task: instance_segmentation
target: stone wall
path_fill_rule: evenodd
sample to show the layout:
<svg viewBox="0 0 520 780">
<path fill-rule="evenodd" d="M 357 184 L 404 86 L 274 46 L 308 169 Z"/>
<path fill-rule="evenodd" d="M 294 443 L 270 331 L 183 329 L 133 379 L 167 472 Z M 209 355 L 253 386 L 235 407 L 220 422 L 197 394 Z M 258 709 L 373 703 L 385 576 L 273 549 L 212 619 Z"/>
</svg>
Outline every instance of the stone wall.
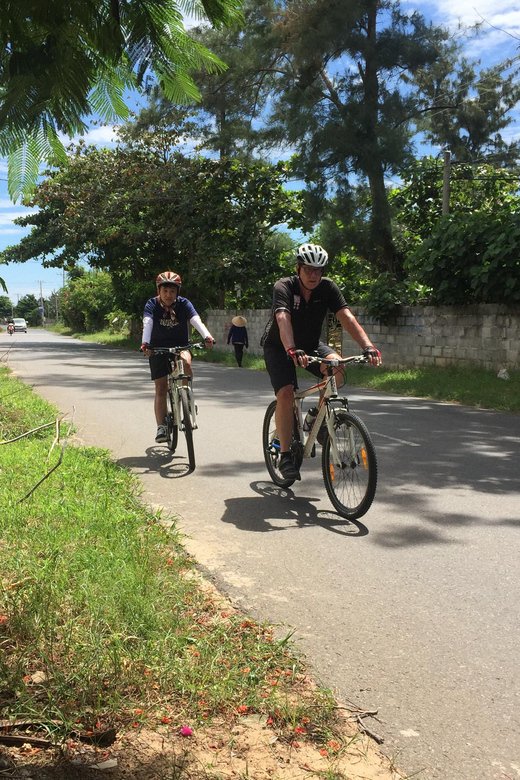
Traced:
<svg viewBox="0 0 520 780">
<path fill-rule="evenodd" d="M 354 313 L 372 340 L 382 351 L 385 365 L 392 366 L 435 365 L 439 366 L 472 364 L 492 369 L 507 368 L 520 369 L 520 309 L 491 304 L 462 307 L 404 307 L 394 322 L 384 325 L 365 314 L 361 307 L 351 307 Z M 259 343 L 270 314 L 270 310 L 244 310 L 240 311 L 208 310 L 204 319 L 217 342 L 217 348 L 225 348 L 231 319 L 237 313 L 244 315 L 248 320 L 249 352 L 261 355 L 262 350 Z M 343 354 L 352 354 L 356 352 L 356 347 L 347 334 L 343 334 Z"/>
</svg>

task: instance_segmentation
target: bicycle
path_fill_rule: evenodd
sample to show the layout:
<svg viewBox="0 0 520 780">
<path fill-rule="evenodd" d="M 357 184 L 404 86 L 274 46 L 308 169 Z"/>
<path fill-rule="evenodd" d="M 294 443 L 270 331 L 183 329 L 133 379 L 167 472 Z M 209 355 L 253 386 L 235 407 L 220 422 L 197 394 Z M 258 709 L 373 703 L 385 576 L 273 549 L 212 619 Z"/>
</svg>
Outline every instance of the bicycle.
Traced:
<svg viewBox="0 0 520 780">
<path fill-rule="evenodd" d="M 190 471 L 194 470 L 196 465 L 193 438 L 193 430 L 198 428 L 196 420 L 197 412 L 197 407 L 195 403 L 192 384 L 192 378 L 186 373 L 183 359 L 181 353 L 186 350 L 203 349 L 204 345 L 200 343 L 190 343 L 184 346 L 162 347 L 154 347 L 151 351 L 155 354 L 167 354 L 171 364 L 171 371 L 168 376 L 166 427 L 167 427 L 167 446 L 173 454 L 177 447 L 179 430 L 185 433 Z"/>
<path fill-rule="evenodd" d="M 299 471 L 304 458 L 314 457 L 317 439 L 324 425 L 322 444 L 322 475 L 328 496 L 337 512 L 343 517 L 353 520 L 363 516 L 369 509 L 374 499 L 377 482 L 377 461 L 375 449 L 366 425 L 356 414 L 350 411 L 348 398 L 338 396 L 334 369 L 341 365 L 368 363 L 366 356 L 352 356 L 346 358 L 326 360 L 312 357 L 310 361 L 325 364 L 327 368 L 324 380 L 306 389 L 295 391 L 293 436 L 290 448 L 295 463 Z M 263 423 L 262 438 L 265 463 L 272 481 L 280 487 L 290 487 L 295 480 L 284 478 L 278 468 L 280 456 L 280 444 L 277 436 L 275 419 L 276 399 L 267 408 Z M 320 393 L 318 412 L 305 438 L 302 409 L 304 398 Z"/>
</svg>

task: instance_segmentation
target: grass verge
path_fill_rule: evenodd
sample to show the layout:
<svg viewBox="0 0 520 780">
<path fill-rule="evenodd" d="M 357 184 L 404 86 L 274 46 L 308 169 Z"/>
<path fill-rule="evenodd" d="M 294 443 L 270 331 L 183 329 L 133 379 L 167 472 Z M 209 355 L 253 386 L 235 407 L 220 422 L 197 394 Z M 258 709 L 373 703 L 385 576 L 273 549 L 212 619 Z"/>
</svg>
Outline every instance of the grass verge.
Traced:
<svg viewBox="0 0 520 780">
<path fill-rule="evenodd" d="M 325 741 L 333 727 L 335 703 L 328 691 L 316 691 L 311 700 L 292 696 L 304 671 L 288 640 L 275 638 L 273 630 L 225 606 L 200 581 L 177 533 L 174 520 L 141 504 L 137 479 L 111 461 L 106 451 L 68 445 L 59 467 L 27 498 L 34 486 L 55 466 L 68 438 L 64 422 L 58 441 L 54 424 L 58 412 L 0 367 L 0 556 L 0 718 L 36 720 L 57 736 L 101 722 L 137 727 L 141 724 L 202 724 L 217 716 L 231 719 L 243 713 L 260 713 L 282 728 Z M 45 422 L 51 425 L 23 438 L 15 438 Z"/>
</svg>

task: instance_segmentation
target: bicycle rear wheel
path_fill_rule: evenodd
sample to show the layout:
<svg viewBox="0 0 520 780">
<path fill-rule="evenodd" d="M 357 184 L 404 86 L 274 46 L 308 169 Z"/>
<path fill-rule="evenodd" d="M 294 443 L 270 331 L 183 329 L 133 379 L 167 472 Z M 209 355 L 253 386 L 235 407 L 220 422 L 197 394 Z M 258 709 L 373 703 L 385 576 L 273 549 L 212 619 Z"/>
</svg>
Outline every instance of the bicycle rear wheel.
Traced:
<svg viewBox="0 0 520 780">
<path fill-rule="evenodd" d="M 273 482 L 280 487 L 289 487 L 296 481 L 292 479 L 285 479 L 282 475 L 279 469 L 280 453 L 280 444 L 276 429 L 275 414 L 277 401 L 275 399 L 267 408 L 264 418 L 262 432 L 262 443 L 265 463 L 269 474 Z M 299 470 L 303 459 L 303 448 L 299 438 L 297 424 L 294 425 L 293 439 L 290 447 L 294 461 Z"/>
<path fill-rule="evenodd" d="M 195 457 L 193 439 L 193 433 L 191 416 L 189 406 L 188 387 L 182 387 L 180 391 L 180 395 L 182 411 L 182 420 L 187 446 L 189 466 L 192 472 L 195 468 Z"/>
<path fill-rule="evenodd" d="M 332 452 L 330 435 L 327 434 L 322 450 L 322 473 L 328 496 L 337 512 L 343 517 L 353 520 L 362 516 L 369 510 L 375 495 L 377 480 L 377 461 L 375 449 L 366 426 L 358 416 L 344 409 L 337 409 L 332 412 L 334 416 L 334 425 L 336 442 L 340 463 L 335 463 Z"/>
<path fill-rule="evenodd" d="M 167 406 L 168 406 L 166 418 L 167 434 L 167 445 L 171 452 L 174 453 L 176 449 L 178 440 L 178 427 L 175 421 L 174 404 L 173 395 L 169 389 L 167 397 Z"/>
</svg>

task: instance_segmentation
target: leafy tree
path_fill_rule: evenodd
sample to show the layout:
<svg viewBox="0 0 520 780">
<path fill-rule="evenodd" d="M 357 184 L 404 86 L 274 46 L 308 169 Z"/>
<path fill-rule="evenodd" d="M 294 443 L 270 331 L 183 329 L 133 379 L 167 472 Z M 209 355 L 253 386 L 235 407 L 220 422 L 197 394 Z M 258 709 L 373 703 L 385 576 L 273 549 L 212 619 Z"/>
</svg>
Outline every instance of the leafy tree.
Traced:
<svg viewBox="0 0 520 780">
<path fill-rule="evenodd" d="M 411 130 L 408 118 L 413 113 L 417 98 L 408 86 L 415 71 L 441 56 L 445 32 L 428 25 L 420 14 L 405 15 L 397 2 L 375 0 L 342 4 L 330 0 L 302 1 L 284 15 L 280 29 L 283 44 L 294 69 L 294 76 L 281 85 L 276 119 L 296 147 L 295 170 L 304 177 L 314 195 L 323 200 L 332 187 L 337 190 L 341 201 L 347 201 L 355 179 L 366 182 L 370 195 L 369 229 L 370 247 L 368 258 L 377 272 L 387 272 L 397 277 L 401 275 L 401 262 L 395 250 L 385 181 L 387 176 L 398 173 L 409 161 L 411 154 Z"/>
<path fill-rule="evenodd" d="M 9 297 L 0 294 L 0 318 L 5 318 L 11 316 L 13 309 L 13 305 Z"/>
<path fill-rule="evenodd" d="M 410 259 L 409 266 L 414 277 L 431 288 L 431 303 L 438 305 L 465 305 L 471 303 L 497 303 L 517 306 L 520 302 L 520 212 L 504 212 L 498 214 L 487 212 L 445 216 L 440 220 L 430 237 L 423 242 Z"/>
<path fill-rule="evenodd" d="M 60 295 L 60 291 L 53 291 L 48 298 L 44 300 L 45 316 L 50 319 L 57 319 L 61 310 Z"/>
<path fill-rule="evenodd" d="M 225 61 L 227 70 L 206 75 L 201 73 L 194 76 L 201 92 L 201 102 L 194 108 L 199 123 L 203 147 L 217 153 L 221 157 L 238 157 L 248 159 L 258 156 L 265 143 L 265 130 L 260 115 L 265 104 L 269 101 L 274 84 L 272 66 L 276 56 L 276 47 L 271 21 L 275 12 L 274 0 L 245 0 L 244 9 L 245 25 L 225 29 L 214 30 L 203 27 L 193 30 L 193 35 Z"/>
<path fill-rule="evenodd" d="M 392 190 L 390 197 L 399 242 L 405 252 L 409 253 L 424 240 L 429 237 L 442 217 L 443 162 L 430 156 L 411 164 L 404 179 L 403 185 Z M 500 211 L 510 212 L 518 207 L 518 176 L 514 170 L 510 171 L 484 163 L 479 165 L 456 164 L 451 167 L 450 190 L 450 210 L 454 215 L 469 214 L 475 211 L 489 213 Z"/>
<path fill-rule="evenodd" d="M 429 288 L 430 302 L 441 305 L 449 305 L 475 303 L 503 303 L 516 304 L 520 299 L 520 200 L 517 177 L 504 169 L 491 166 L 462 164 L 454 166 L 451 187 L 451 214 L 446 217 L 442 217 L 442 163 L 434 158 L 426 158 L 414 165 L 402 187 L 392 192 L 391 203 L 394 208 L 398 239 L 407 253 L 406 266 L 410 281 Z"/>
<path fill-rule="evenodd" d="M 114 279 L 116 305 L 132 314 L 140 314 L 143 302 L 153 291 L 153 280 L 158 272 L 169 266 L 182 274 L 185 286 L 200 308 L 223 304 L 225 293 L 240 285 L 245 300 L 259 295 L 259 272 L 266 281 L 279 270 L 277 250 L 271 239 L 273 228 L 298 217 L 297 202 L 282 186 L 286 178 L 285 166 L 257 163 L 249 166 L 236 160 L 215 160 L 199 157 L 189 158 L 175 152 L 165 161 L 163 152 L 147 147 L 110 150 L 82 149 L 62 168 L 38 187 L 33 202 L 40 211 L 18 220 L 19 225 L 33 226 L 31 233 L 1 254 L 0 259 L 7 262 L 41 258 L 47 265 L 70 268 L 87 256 L 91 267 L 109 271 Z"/>
<path fill-rule="evenodd" d="M 62 292 L 61 299 L 61 311 L 64 324 L 78 332 L 93 332 L 104 327 L 106 315 L 114 308 L 115 296 L 111 275 L 106 272 L 88 272 L 68 282 Z"/>
<path fill-rule="evenodd" d="M 39 303 L 33 294 L 29 294 L 20 298 L 15 308 L 15 316 L 22 317 L 26 319 L 29 325 L 33 326 L 40 323 L 41 317 L 38 309 Z"/>
<path fill-rule="evenodd" d="M 426 23 L 420 14 L 402 14 L 399 3 L 392 0 L 340 3 L 335 0 L 294 0 L 290 3 L 265 0 L 255 9 L 255 3 L 245 3 L 246 35 L 231 42 L 226 31 L 217 52 L 231 65 L 224 78 L 209 76 L 203 89 L 203 106 L 218 117 L 219 100 L 225 113 L 237 111 L 242 128 L 246 127 L 244 113 L 250 104 L 250 122 L 269 123 L 265 133 L 249 137 L 253 141 L 296 150 L 291 162 L 295 177 L 303 179 L 306 185 L 305 202 L 309 230 L 328 209 L 331 195 L 346 211 L 342 221 L 349 222 L 353 190 L 360 181 L 369 188 L 368 238 L 362 250 L 377 272 L 386 271 L 398 276 L 403 269 L 393 242 L 391 216 L 385 184 L 386 176 L 400 172 L 411 157 L 411 117 L 418 108 L 418 96 L 411 87 L 414 74 L 442 56 L 447 33 Z M 229 128 L 217 120 L 212 146 L 216 149 L 220 137 L 225 148 Z M 232 51 L 237 45 L 247 55 L 239 59 Z M 215 46 L 216 33 L 202 39 Z"/>
<path fill-rule="evenodd" d="M 424 131 L 426 139 L 433 144 L 448 148 L 454 160 L 461 162 L 475 161 L 484 156 L 490 157 L 495 165 L 501 164 L 508 165 L 519 160 L 520 143 L 516 141 L 507 142 L 500 132 L 512 124 L 512 111 L 520 100 L 520 68 L 517 61 L 506 61 L 490 68 L 478 70 L 478 64 L 458 57 L 458 49 L 454 48 L 450 54 L 416 73 L 415 78 L 423 96 L 425 105 L 423 117 L 418 123 L 418 129 Z"/>
<path fill-rule="evenodd" d="M 217 26 L 235 23 L 240 17 L 240 0 L 192 0 L 184 2 L 148 0 L 71 0 L 48 0 L 44 3 L 35 3 L 28 0 L 5 0 L 0 11 L 2 42 L 0 54 L 0 154 L 9 155 L 9 192 L 14 199 L 35 184 L 40 160 L 64 159 L 64 151 L 58 136 L 59 132 L 72 136 L 85 130 L 83 117 L 96 112 L 108 121 L 127 114 L 123 93 L 129 87 L 142 84 L 147 75 L 154 74 L 166 96 L 173 101 L 198 100 L 199 93 L 189 74 L 190 69 L 204 69 L 209 72 L 223 67 L 223 63 L 187 34 L 183 26 L 182 10 L 207 18 Z"/>
</svg>

